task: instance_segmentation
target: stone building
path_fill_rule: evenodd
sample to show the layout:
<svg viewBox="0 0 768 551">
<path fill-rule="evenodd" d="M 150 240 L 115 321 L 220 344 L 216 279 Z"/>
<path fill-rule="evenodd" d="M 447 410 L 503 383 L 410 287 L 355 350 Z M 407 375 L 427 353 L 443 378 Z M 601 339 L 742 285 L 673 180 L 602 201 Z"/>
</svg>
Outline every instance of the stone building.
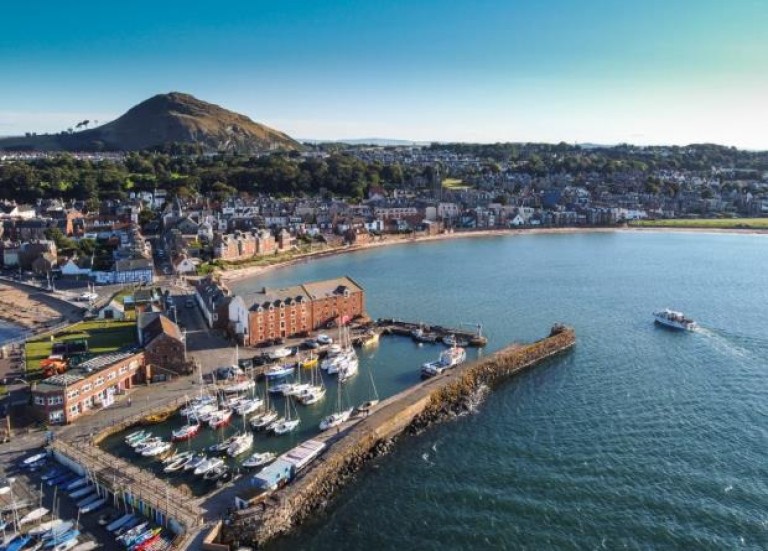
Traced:
<svg viewBox="0 0 768 551">
<path fill-rule="evenodd" d="M 146 362 L 152 366 L 153 371 L 170 372 L 177 374 L 187 374 L 192 372 L 192 362 L 187 359 L 185 338 L 177 324 L 161 313 L 152 312 L 140 314 L 137 328 L 139 335 L 139 342 L 143 345 Z"/>
</svg>

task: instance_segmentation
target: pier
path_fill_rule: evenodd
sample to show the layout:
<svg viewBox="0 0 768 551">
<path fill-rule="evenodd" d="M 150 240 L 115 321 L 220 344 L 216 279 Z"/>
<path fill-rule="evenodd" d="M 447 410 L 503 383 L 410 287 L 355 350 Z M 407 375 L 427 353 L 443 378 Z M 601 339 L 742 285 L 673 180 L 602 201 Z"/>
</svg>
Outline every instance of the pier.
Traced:
<svg viewBox="0 0 768 551">
<path fill-rule="evenodd" d="M 411 322 L 393 319 L 380 319 L 376 321 L 376 329 L 382 334 L 409 336 L 415 340 L 422 342 L 437 342 L 452 337 L 459 341 L 459 346 L 468 346 L 481 347 L 487 345 L 487 338 L 482 335 L 482 324 L 466 324 L 475 328 L 473 332 L 465 328 L 454 328 L 418 322 Z"/>
<path fill-rule="evenodd" d="M 468 403 L 484 385 L 491 388 L 510 377 L 574 346 L 576 341 L 573 329 L 556 324 L 547 337 L 527 345 L 512 345 L 477 361 L 462 365 L 421 383 L 381 402 L 366 415 L 354 417 L 337 432 L 333 431 L 319 437 L 328 445 L 328 450 L 285 487 L 264 495 L 256 506 L 235 513 L 226 527 L 224 540 L 262 546 L 279 535 L 287 533 L 321 509 L 354 474 L 370 460 L 387 450 L 398 436 L 423 430 L 433 423 L 467 409 Z"/>
</svg>

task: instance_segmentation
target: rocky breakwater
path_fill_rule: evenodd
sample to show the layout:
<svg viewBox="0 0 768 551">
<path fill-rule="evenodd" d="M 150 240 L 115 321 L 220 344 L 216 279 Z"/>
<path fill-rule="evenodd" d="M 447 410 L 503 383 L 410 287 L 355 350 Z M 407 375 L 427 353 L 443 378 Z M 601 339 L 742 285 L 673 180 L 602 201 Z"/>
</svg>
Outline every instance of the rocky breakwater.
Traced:
<svg viewBox="0 0 768 551">
<path fill-rule="evenodd" d="M 399 435 L 420 432 L 432 424 L 471 409 L 476 396 L 484 389 L 491 389 L 511 376 L 571 348 L 575 343 L 575 334 L 572 328 L 556 324 L 552 329 L 549 336 L 531 344 L 510 346 L 475 362 L 468 363 L 434 378 L 425 381 L 382 402 L 376 410 L 329 441 L 329 449 L 289 485 L 275 492 L 256 507 L 236 513 L 226 524 L 223 540 L 262 546 L 275 537 L 286 533 L 323 508 L 329 501 L 367 462 L 388 450 Z"/>
</svg>

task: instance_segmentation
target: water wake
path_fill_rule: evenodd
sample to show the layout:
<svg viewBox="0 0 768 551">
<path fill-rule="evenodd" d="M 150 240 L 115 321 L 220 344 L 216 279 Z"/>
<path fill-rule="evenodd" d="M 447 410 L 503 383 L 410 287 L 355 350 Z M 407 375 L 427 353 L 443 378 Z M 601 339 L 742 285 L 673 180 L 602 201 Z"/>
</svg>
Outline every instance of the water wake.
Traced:
<svg viewBox="0 0 768 551">
<path fill-rule="evenodd" d="M 736 341 L 741 339 L 737 335 L 733 335 L 726 332 L 716 330 L 703 327 L 699 327 L 695 332 L 707 340 L 715 350 L 725 355 L 746 359 L 754 359 L 754 353 L 750 350 L 739 345 Z"/>
</svg>

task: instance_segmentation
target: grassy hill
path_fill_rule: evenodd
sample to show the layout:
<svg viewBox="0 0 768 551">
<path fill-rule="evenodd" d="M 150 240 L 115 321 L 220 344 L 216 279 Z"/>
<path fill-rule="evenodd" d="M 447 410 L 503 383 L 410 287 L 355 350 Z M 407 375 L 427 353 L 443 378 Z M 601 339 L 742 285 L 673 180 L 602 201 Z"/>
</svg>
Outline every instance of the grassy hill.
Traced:
<svg viewBox="0 0 768 551">
<path fill-rule="evenodd" d="M 300 144 L 284 133 L 256 122 L 247 117 L 183 93 L 173 92 L 154 96 L 132 108 L 116 120 L 95 128 L 73 133 L 51 134 L 0 139 L 0 150 L 71 151 L 126 151 L 152 148 L 172 143 L 182 143 L 197 144 L 207 151 L 227 151 L 245 153 L 275 149 L 300 150 Z"/>
</svg>

